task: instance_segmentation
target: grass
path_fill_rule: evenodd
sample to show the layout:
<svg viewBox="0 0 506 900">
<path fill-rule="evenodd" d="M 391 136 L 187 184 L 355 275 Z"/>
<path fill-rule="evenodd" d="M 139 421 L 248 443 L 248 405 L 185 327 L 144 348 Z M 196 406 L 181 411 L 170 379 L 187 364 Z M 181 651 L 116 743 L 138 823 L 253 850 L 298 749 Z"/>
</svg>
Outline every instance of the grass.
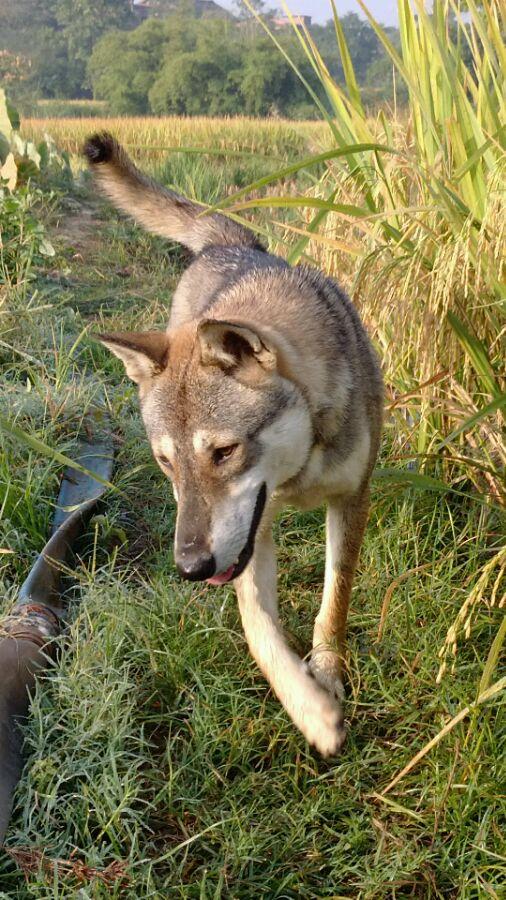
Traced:
<svg viewBox="0 0 506 900">
<path fill-rule="evenodd" d="M 60 118 L 102 117 L 107 115 L 107 103 L 102 101 L 83 99 L 40 99 L 36 102 L 32 115 L 38 118 Z"/>
<path fill-rule="evenodd" d="M 248 655 L 232 590 L 185 586 L 175 577 L 170 553 L 175 509 L 167 484 L 151 459 L 138 415 L 135 392 L 118 363 L 89 338 L 89 330 L 163 326 L 183 261 L 179 250 L 146 236 L 99 204 L 80 181 L 71 193 L 61 191 L 48 209 L 39 209 L 57 256 L 11 267 L 1 294 L 2 413 L 50 445 L 70 453 L 85 410 L 105 397 L 116 435 L 118 496 L 110 495 L 81 545 L 71 588 L 71 623 L 57 662 L 39 686 L 26 732 L 28 758 L 4 855 L 0 859 L 0 898 L 252 898 L 500 898 L 506 872 L 504 693 L 467 716 L 389 793 L 383 791 L 404 766 L 460 710 L 475 700 L 489 650 L 504 615 L 497 605 L 477 603 L 471 640 L 460 643 L 456 670 L 436 683 L 443 642 L 483 568 L 501 543 L 502 525 L 498 509 L 481 503 L 465 484 L 463 493 L 421 491 L 379 479 L 375 484 L 372 511 L 354 591 L 350 622 L 349 740 L 337 765 L 316 761 L 274 698 Z M 0 452 L 2 605 L 6 608 L 47 532 L 60 468 L 4 435 Z M 288 510 L 278 524 L 280 583 L 283 617 L 302 653 L 308 649 L 325 566 L 322 511 L 303 514 Z M 259 161 L 213 162 L 210 175 L 197 157 L 167 163 L 142 150 L 153 171 L 210 202 L 216 198 L 225 170 L 232 191 L 257 178 Z M 402 418 L 395 407 L 387 423 L 382 465 L 396 465 Z M 257 128 L 264 152 L 296 154 L 290 124 L 283 138 L 281 122 L 272 142 Z M 129 144 L 137 140 L 137 123 L 122 124 Z M 255 125 L 248 121 L 245 131 L 239 150 L 254 139 Z M 222 141 L 221 123 L 205 122 L 208 138 L 215 128 Z M 294 192 L 306 182 L 291 181 Z"/>
</svg>

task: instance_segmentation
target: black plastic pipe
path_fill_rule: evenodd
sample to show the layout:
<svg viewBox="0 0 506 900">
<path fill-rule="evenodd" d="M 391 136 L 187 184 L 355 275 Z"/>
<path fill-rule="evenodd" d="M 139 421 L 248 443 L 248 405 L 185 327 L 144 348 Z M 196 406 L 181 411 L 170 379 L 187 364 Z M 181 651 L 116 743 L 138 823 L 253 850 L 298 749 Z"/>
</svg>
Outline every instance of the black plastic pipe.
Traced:
<svg viewBox="0 0 506 900">
<path fill-rule="evenodd" d="M 4 839 L 11 813 L 14 792 L 23 768 L 23 739 L 21 726 L 28 716 L 30 697 L 34 687 L 37 673 L 46 667 L 51 656 L 53 639 L 61 632 L 64 622 L 65 605 L 60 596 L 61 570 L 70 553 L 74 541 L 83 529 L 87 518 L 107 486 L 90 475 L 69 467 L 63 476 L 52 528 L 52 536 L 41 552 L 19 592 L 17 600 L 8 614 L 0 623 L 0 846 Z M 113 463 L 113 449 L 111 437 L 102 437 L 81 443 L 75 461 L 105 481 L 110 481 Z"/>
</svg>

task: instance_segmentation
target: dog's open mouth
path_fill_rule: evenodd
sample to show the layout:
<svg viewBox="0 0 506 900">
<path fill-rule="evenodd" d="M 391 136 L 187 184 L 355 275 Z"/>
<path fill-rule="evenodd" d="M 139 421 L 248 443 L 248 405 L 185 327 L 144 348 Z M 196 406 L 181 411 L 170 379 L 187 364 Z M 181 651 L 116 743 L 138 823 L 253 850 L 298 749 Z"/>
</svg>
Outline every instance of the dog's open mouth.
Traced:
<svg viewBox="0 0 506 900">
<path fill-rule="evenodd" d="M 208 584 L 219 586 L 227 583 L 240 576 L 250 561 L 253 553 L 256 534 L 266 502 L 266 486 L 265 481 L 260 488 L 257 497 L 254 511 L 247 540 L 237 560 L 225 570 L 212 576 L 206 580 Z"/>
<path fill-rule="evenodd" d="M 208 584 L 215 585 L 219 586 L 225 584 L 231 580 L 236 577 L 236 569 L 238 566 L 238 562 L 231 566 L 223 572 L 215 575 L 207 579 L 206 580 Z"/>
</svg>

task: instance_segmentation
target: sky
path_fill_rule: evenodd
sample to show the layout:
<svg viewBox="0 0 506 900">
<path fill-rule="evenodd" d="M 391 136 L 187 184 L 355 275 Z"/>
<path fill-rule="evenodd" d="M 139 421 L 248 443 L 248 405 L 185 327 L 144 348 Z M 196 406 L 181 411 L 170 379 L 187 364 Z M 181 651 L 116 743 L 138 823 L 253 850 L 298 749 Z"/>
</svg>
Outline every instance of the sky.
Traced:
<svg viewBox="0 0 506 900">
<path fill-rule="evenodd" d="M 287 0 L 287 4 L 292 13 L 311 15 L 314 22 L 323 23 L 332 17 L 331 5 L 329 0 Z M 366 0 L 366 5 L 376 19 L 386 25 L 397 25 L 397 0 Z M 361 10 L 355 0 L 336 0 L 337 13 L 356 12 L 362 16 Z M 267 0 L 266 7 L 282 7 L 281 1 Z M 233 8 L 233 0 L 216 0 L 222 5 L 229 8 Z"/>
</svg>

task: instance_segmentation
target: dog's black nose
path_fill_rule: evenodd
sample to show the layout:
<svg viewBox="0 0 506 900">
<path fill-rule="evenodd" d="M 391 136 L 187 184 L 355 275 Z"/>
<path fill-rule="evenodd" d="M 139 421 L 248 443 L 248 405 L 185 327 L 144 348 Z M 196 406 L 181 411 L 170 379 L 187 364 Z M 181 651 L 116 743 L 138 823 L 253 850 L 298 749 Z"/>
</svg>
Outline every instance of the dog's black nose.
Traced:
<svg viewBox="0 0 506 900">
<path fill-rule="evenodd" d="M 194 581 L 201 581 L 206 579 L 215 574 L 216 566 L 215 558 L 211 553 L 203 552 L 196 554 L 184 553 L 183 551 L 176 560 L 177 569 L 180 575 L 187 580 Z"/>
</svg>

